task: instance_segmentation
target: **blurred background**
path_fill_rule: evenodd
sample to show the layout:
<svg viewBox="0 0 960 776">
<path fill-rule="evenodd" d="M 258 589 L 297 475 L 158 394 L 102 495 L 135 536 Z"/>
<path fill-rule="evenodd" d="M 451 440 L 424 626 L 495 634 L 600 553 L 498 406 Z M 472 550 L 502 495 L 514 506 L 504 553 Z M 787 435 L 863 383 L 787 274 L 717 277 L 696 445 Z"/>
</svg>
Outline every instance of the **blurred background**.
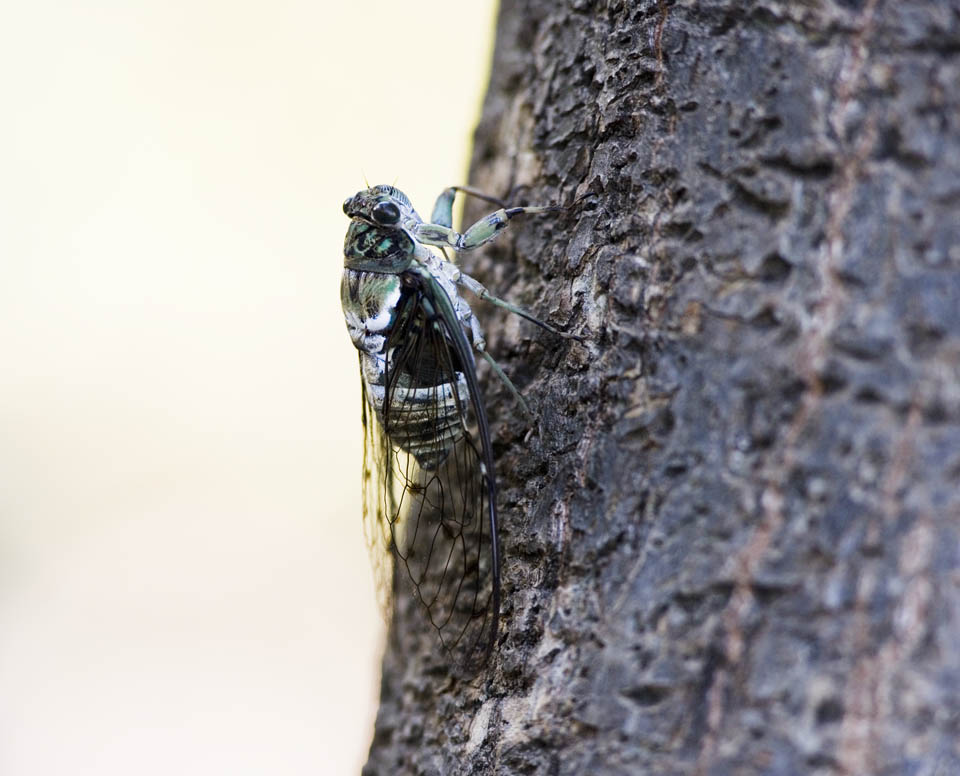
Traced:
<svg viewBox="0 0 960 776">
<path fill-rule="evenodd" d="M 360 399 L 356 357 L 343 325 L 338 296 L 345 198 L 369 183 L 395 182 L 424 214 L 442 187 L 465 181 L 470 138 L 487 78 L 495 10 L 493 0 L 343 3 L 152 0 L 88 3 L 38 0 L 6 6 L 0 14 L 0 632 L 0 774 L 358 774 L 373 732 L 383 625 L 376 608 L 359 519 Z"/>
</svg>

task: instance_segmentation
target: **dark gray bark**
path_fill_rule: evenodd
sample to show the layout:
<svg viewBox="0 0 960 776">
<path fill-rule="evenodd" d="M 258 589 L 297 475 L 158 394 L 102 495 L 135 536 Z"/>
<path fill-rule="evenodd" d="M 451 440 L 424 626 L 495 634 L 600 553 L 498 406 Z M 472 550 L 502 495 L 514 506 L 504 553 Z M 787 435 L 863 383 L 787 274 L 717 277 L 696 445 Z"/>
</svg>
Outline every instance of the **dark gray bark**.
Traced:
<svg viewBox="0 0 960 776">
<path fill-rule="evenodd" d="M 410 606 L 400 604 L 384 664 L 382 702 L 367 774 L 907 774 L 947 776 L 960 773 L 960 2 L 747 1 L 503 0 L 491 88 L 476 139 L 471 184 L 522 203 L 569 202 L 590 191 L 594 199 L 556 218 L 526 218 L 481 256 L 464 256 L 465 267 L 495 291 L 590 339 L 585 347 L 559 340 L 496 310 L 480 309 L 492 351 L 528 397 L 541 422 L 528 440 L 516 405 L 494 379 L 485 379 L 501 488 L 506 602 L 499 649 L 478 681 L 466 683 L 446 676 L 427 632 L 415 644 Z"/>
</svg>

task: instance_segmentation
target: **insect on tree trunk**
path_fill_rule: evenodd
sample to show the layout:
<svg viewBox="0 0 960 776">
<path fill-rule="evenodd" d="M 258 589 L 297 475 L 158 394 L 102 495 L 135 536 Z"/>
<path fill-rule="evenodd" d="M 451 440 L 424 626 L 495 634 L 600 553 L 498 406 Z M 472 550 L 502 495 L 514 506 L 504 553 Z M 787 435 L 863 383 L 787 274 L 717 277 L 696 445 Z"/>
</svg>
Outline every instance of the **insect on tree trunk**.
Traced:
<svg viewBox="0 0 960 776">
<path fill-rule="evenodd" d="M 499 646 L 472 683 L 446 675 L 429 633 L 417 641 L 414 603 L 399 599 L 384 664 L 381 706 L 366 774 L 921 774 L 960 775 L 960 3 L 863 0 L 808 2 L 503 0 L 491 83 L 476 139 L 470 185 L 520 204 L 580 203 L 563 214 L 523 218 L 489 249 L 462 257 L 463 265 L 492 291 L 587 339 L 581 346 L 477 302 L 491 350 L 538 416 L 532 430 L 507 391 L 479 365 L 494 436 L 501 518 L 504 600 Z"/>
</svg>

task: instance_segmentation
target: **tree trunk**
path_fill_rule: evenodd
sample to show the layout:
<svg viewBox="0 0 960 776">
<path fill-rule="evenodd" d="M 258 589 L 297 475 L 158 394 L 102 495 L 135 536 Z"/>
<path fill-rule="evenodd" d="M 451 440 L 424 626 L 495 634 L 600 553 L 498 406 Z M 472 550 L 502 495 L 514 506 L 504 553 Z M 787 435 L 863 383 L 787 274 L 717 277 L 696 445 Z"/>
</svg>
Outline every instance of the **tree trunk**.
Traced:
<svg viewBox="0 0 960 776">
<path fill-rule="evenodd" d="M 492 77 L 476 139 L 471 184 L 520 204 L 567 203 L 592 194 L 564 214 L 519 218 L 491 249 L 461 258 L 465 268 L 495 292 L 588 339 L 582 347 L 478 302 L 491 351 L 532 404 L 539 421 L 531 434 L 509 393 L 483 373 L 498 465 L 506 598 L 499 646 L 480 677 L 468 683 L 438 670 L 429 633 L 416 651 L 396 649 L 414 623 L 412 605 L 399 601 L 383 670 L 382 702 L 366 774 L 850 774 L 960 775 L 960 2 L 929 1 L 503 0 Z"/>
</svg>

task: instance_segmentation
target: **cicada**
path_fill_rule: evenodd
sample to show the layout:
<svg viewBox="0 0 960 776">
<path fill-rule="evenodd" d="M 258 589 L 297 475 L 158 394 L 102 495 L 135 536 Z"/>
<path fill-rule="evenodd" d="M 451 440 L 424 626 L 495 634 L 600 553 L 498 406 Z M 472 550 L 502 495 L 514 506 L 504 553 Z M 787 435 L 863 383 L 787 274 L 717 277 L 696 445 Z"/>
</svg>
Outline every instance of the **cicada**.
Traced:
<svg viewBox="0 0 960 776">
<path fill-rule="evenodd" d="M 483 356 L 518 398 L 519 394 L 486 351 L 483 332 L 460 289 L 520 315 L 557 334 L 564 334 L 514 305 L 497 298 L 447 259 L 445 248 L 466 252 L 492 241 L 515 216 L 562 210 L 558 207 L 506 207 L 501 201 L 464 187 L 449 187 L 439 197 L 429 222 L 422 221 L 405 194 L 390 185 L 376 185 L 359 192 L 345 201 L 342 210 L 351 220 L 345 239 L 341 299 L 348 332 L 359 353 L 364 437 L 363 488 L 364 528 L 384 612 L 390 606 L 395 570 L 406 579 L 444 647 L 462 667 L 484 661 L 493 649 L 498 629 L 501 601 L 501 551 L 498 535 L 497 492 L 489 424 L 477 378 L 474 350 Z M 500 207 L 459 234 L 452 227 L 452 206 L 458 190 L 492 202 Z"/>
</svg>

